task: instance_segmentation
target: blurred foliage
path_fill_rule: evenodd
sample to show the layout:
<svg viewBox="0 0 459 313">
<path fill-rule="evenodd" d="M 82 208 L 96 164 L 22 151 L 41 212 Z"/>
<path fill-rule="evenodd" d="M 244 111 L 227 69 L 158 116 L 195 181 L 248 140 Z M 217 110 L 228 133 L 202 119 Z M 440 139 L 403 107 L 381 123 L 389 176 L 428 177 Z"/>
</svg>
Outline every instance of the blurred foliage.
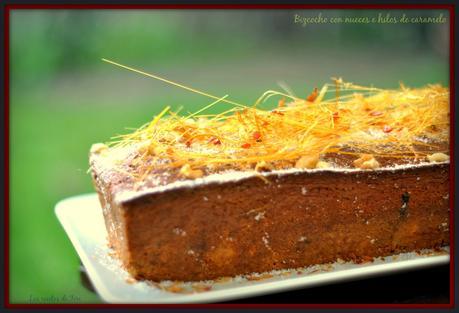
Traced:
<svg viewBox="0 0 459 313">
<path fill-rule="evenodd" d="M 133 60 L 143 63 L 179 64 L 195 59 L 201 60 L 217 56 L 221 60 L 271 51 L 315 49 L 344 49 L 393 48 L 393 53 L 427 51 L 438 54 L 448 52 L 443 49 L 436 49 L 437 45 L 443 46 L 447 43 L 439 35 L 445 32 L 445 25 L 421 24 L 396 25 L 374 24 L 313 24 L 303 27 L 292 20 L 295 13 L 308 18 L 316 15 L 322 11 L 210 11 L 175 11 L 171 10 L 153 11 L 68 11 L 64 10 L 52 11 L 21 11 L 12 12 L 12 36 L 11 53 L 14 64 L 12 71 L 13 78 L 19 75 L 17 82 L 33 85 L 52 78 L 57 74 L 68 71 L 86 71 L 94 68 L 102 56 L 109 55 L 116 59 Z M 397 14 L 390 11 L 345 11 L 326 11 L 325 16 L 350 16 L 361 17 L 386 13 Z M 436 15 L 435 11 L 426 12 L 415 11 L 408 13 L 413 16 Z"/>
<path fill-rule="evenodd" d="M 107 10 L 103 11 L 68 10 L 38 11 L 16 10 L 11 15 L 11 85 L 10 114 L 11 136 L 10 161 L 11 177 L 10 290 L 12 302 L 27 302 L 38 297 L 45 301 L 51 296 L 74 295 L 82 302 L 99 302 L 98 297 L 83 288 L 79 281 L 78 257 L 54 215 L 53 208 L 56 202 L 66 197 L 93 191 L 87 171 L 87 153 L 92 142 L 106 141 L 113 135 L 126 131 L 123 127 L 136 127 L 146 122 L 166 105 L 184 106 L 185 111 L 193 111 L 211 101 L 204 98 L 101 62 L 103 57 L 160 74 L 166 77 L 218 95 L 230 94 L 231 98 L 250 105 L 264 90 L 277 88 L 277 81 L 284 81 L 300 96 L 306 96 L 313 87 L 322 85 L 332 76 L 342 76 L 345 80 L 382 87 L 397 87 L 399 81 L 415 87 L 430 83 L 448 84 L 448 25 L 424 24 L 400 25 L 320 24 L 303 27 L 293 22 L 293 15 L 316 16 L 320 11 L 242 11 L 236 10 L 170 11 Z M 344 11 L 321 11 L 326 16 L 365 16 L 377 14 L 382 11 Z M 437 11 L 408 11 L 409 15 L 438 15 Z M 225 107 L 214 107 L 215 112 Z"/>
</svg>

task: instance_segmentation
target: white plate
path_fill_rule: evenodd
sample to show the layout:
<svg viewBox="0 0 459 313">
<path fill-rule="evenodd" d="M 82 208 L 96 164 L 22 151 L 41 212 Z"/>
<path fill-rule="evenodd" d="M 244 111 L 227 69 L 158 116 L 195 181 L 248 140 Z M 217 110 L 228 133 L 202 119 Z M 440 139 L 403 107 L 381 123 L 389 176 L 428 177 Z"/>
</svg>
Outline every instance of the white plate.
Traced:
<svg viewBox="0 0 459 313">
<path fill-rule="evenodd" d="M 106 241 L 107 235 L 99 202 L 96 194 L 90 194 L 72 197 L 61 201 L 56 205 L 55 212 L 80 257 L 95 288 L 103 300 L 110 303 L 206 303 L 224 301 L 319 285 L 340 282 L 347 280 L 358 279 L 400 271 L 448 263 L 450 259 L 448 247 L 439 252 L 427 251 L 423 253 L 406 253 L 373 261 L 365 264 L 339 263 L 309 267 L 301 270 L 279 271 L 273 272 L 259 280 L 250 279 L 239 277 L 223 282 L 203 282 L 194 286 L 190 283 L 174 284 L 170 282 L 164 282 L 159 285 L 146 282 L 139 282 L 132 279 L 117 260 L 112 257 Z M 181 288 L 181 292 L 172 292 L 166 287 L 172 284 L 176 288 Z M 211 288 L 207 291 L 202 291 L 202 287 Z"/>
</svg>

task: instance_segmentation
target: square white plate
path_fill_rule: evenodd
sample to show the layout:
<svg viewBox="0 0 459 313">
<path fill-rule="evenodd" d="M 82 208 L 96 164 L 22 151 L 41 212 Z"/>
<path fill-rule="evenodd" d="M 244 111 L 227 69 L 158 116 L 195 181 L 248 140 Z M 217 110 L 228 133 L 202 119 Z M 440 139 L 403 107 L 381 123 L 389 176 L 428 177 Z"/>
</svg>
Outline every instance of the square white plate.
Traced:
<svg viewBox="0 0 459 313">
<path fill-rule="evenodd" d="M 159 285 L 147 282 L 133 280 L 130 276 L 122 267 L 119 261 L 111 256 L 111 251 L 107 246 L 107 235 L 100 205 L 96 194 L 90 194 L 77 196 L 62 200 L 56 205 L 55 212 L 80 257 L 95 288 L 103 300 L 110 303 L 206 303 L 224 301 L 320 285 L 364 278 L 406 270 L 448 263 L 450 259 L 448 247 L 439 252 L 427 251 L 423 253 L 406 253 L 394 256 L 377 259 L 369 263 L 361 264 L 345 263 L 341 262 L 332 264 L 314 266 L 298 270 L 272 272 L 261 279 L 238 277 L 227 281 L 217 282 L 203 282 L 197 285 L 189 283 L 175 284 L 171 282 L 164 282 Z M 172 284 L 172 288 L 166 288 Z M 175 292 L 169 291 L 175 288 Z"/>
</svg>

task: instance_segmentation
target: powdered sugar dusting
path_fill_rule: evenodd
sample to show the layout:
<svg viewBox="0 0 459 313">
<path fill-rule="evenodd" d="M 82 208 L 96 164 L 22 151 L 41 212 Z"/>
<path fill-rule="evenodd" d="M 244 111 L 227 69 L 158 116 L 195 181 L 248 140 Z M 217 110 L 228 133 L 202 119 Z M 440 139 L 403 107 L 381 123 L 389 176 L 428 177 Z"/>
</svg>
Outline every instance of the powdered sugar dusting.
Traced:
<svg viewBox="0 0 459 313">
<path fill-rule="evenodd" d="M 265 218 L 265 212 L 260 212 L 253 218 L 257 221 L 258 221 Z"/>
<path fill-rule="evenodd" d="M 264 244 L 267 249 L 272 250 L 272 249 L 269 242 L 269 234 L 266 232 L 265 231 L 263 238 L 262 236 L 262 240 Z"/>
<path fill-rule="evenodd" d="M 389 167 L 380 168 L 373 170 L 364 170 L 356 168 L 339 168 L 301 169 L 295 168 L 279 170 L 275 170 L 270 172 L 242 171 L 236 171 L 232 170 L 216 174 L 212 174 L 204 177 L 191 180 L 181 180 L 162 186 L 158 186 L 139 191 L 131 190 L 125 190 L 120 192 L 115 195 L 115 201 L 118 203 L 122 203 L 147 195 L 185 188 L 193 188 L 213 184 L 222 184 L 230 182 L 236 182 L 255 177 L 262 176 L 267 178 L 274 177 L 280 177 L 292 174 L 311 173 L 332 172 L 346 174 L 350 173 L 379 172 L 393 172 L 418 168 L 437 166 L 443 164 L 449 164 L 449 160 L 445 162 L 437 163 L 434 164 L 426 162 L 415 164 L 410 164 L 396 165 Z"/>
<path fill-rule="evenodd" d="M 306 187 L 302 187 L 301 190 L 302 195 L 306 195 L 307 193 L 307 188 Z"/>
<path fill-rule="evenodd" d="M 181 236 L 186 236 L 186 231 L 180 228 L 175 228 L 172 230 L 174 234 Z"/>
</svg>

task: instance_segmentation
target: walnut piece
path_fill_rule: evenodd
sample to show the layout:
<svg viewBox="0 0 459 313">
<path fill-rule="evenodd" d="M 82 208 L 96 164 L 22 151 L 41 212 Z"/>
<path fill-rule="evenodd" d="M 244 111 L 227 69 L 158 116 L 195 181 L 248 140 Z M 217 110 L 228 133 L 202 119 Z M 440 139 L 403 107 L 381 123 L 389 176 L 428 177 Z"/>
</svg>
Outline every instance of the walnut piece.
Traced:
<svg viewBox="0 0 459 313">
<path fill-rule="evenodd" d="M 146 153 L 153 156 L 153 155 L 157 155 L 160 153 L 157 153 L 158 148 L 156 146 L 152 145 L 150 141 L 146 141 L 142 143 L 138 150 L 141 154 Z"/>
<path fill-rule="evenodd" d="M 316 165 L 316 168 L 320 168 L 322 169 L 329 168 L 331 167 L 330 163 L 329 163 L 325 161 L 318 161 Z"/>
<path fill-rule="evenodd" d="M 188 164 L 185 164 L 180 170 L 179 174 L 184 177 L 187 178 L 194 179 L 199 178 L 203 176 L 203 171 L 198 169 L 195 170 L 191 168 L 192 167 Z"/>
<path fill-rule="evenodd" d="M 442 162 L 449 161 L 450 157 L 447 155 L 443 153 L 435 153 L 431 155 L 426 156 L 428 157 L 426 158 L 431 162 Z"/>
<path fill-rule="evenodd" d="M 269 163 L 264 161 L 261 161 L 257 163 L 255 167 L 255 170 L 259 172 L 266 171 L 271 171 L 273 168 L 272 164 Z"/>
<path fill-rule="evenodd" d="M 92 145 L 90 151 L 91 154 L 99 154 L 108 149 L 108 146 L 102 143 L 96 143 Z"/>
<path fill-rule="evenodd" d="M 369 154 L 364 154 L 358 159 L 354 160 L 354 162 L 353 162 L 355 167 L 363 169 L 372 169 L 379 168 L 380 166 L 379 162 L 375 159 L 373 155 Z"/>
<path fill-rule="evenodd" d="M 316 168 L 316 166 L 319 160 L 319 156 L 317 155 L 313 155 L 315 156 L 303 156 L 299 159 L 296 161 L 295 166 L 297 168 L 302 168 L 311 169 Z"/>
</svg>

